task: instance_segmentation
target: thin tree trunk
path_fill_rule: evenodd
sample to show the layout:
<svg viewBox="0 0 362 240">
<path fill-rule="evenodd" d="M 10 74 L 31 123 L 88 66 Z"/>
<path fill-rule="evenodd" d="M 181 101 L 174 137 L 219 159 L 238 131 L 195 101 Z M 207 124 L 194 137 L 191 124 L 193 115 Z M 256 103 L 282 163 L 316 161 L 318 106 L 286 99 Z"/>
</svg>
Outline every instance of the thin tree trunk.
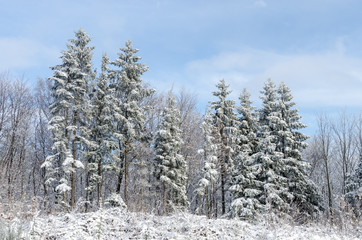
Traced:
<svg viewBox="0 0 362 240">
<path fill-rule="evenodd" d="M 75 206 L 75 170 L 75 165 L 76 164 L 72 163 L 72 167 L 74 171 L 72 171 L 71 176 L 71 198 L 70 203 L 72 210 Z M 76 133 L 76 130 L 73 130 L 73 135 L 72 150 L 72 154 L 73 160 L 76 160 L 76 141 L 75 137 Z M 73 123 L 73 127 L 75 127 L 77 123 L 77 113 L 75 110 L 74 114 Z"/>
<path fill-rule="evenodd" d="M 141 197 L 140 195 L 141 199 L 141 211 L 144 212 L 145 212 L 144 206 L 145 202 L 144 204 L 145 201 L 144 196 L 144 185 L 143 183 L 139 184 L 141 185 L 140 193 Z M 143 157 L 141 154 L 140 159 L 140 168 L 141 170 L 144 166 L 143 165 Z M 146 176 L 145 177 L 143 173 L 142 175 L 142 170 L 140 171 L 141 173 L 140 175 L 143 180 Z"/>
<path fill-rule="evenodd" d="M 125 180 L 124 189 L 124 200 L 126 205 L 128 206 L 128 164 L 129 166 L 128 159 L 128 154 L 127 150 L 128 152 L 127 146 L 128 148 L 128 144 L 126 141 L 125 146 L 125 151 L 124 155 L 125 159 L 125 166 L 124 173 L 125 171 L 124 176 Z"/>
<path fill-rule="evenodd" d="M 165 182 L 162 182 L 162 192 L 163 208 L 163 215 L 167 214 L 166 213 L 166 189 Z"/>
<path fill-rule="evenodd" d="M 207 185 L 205 188 L 205 211 L 207 218 L 210 218 L 209 209 L 209 193 L 208 189 L 209 189 Z"/>
<path fill-rule="evenodd" d="M 35 171 L 35 166 L 34 166 L 32 171 L 33 185 L 33 195 L 34 197 L 37 196 L 36 191 L 36 186 Z"/>
<path fill-rule="evenodd" d="M 225 213 L 225 186 L 226 170 L 225 166 L 226 162 L 225 163 L 226 156 L 225 158 L 226 154 L 227 140 L 225 136 L 224 135 L 224 127 L 221 127 L 220 130 L 221 142 L 222 144 L 220 162 L 220 168 L 221 174 L 220 172 L 221 180 L 221 197 L 222 215 L 226 214 Z"/>
<path fill-rule="evenodd" d="M 224 158 L 222 158 L 221 167 L 221 197 L 222 211 L 222 215 L 226 214 L 225 213 L 225 167 Z"/>
<path fill-rule="evenodd" d="M 21 198 L 23 198 L 24 186 L 24 178 L 25 170 L 24 172 L 25 158 L 25 136 L 23 136 L 22 143 L 22 148 L 21 161 L 20 159 L 21 163 L 21 187 L 20 185 L 21 193 Z"/>
<path fill-rule="evenodd" d="M 216 201 L 216 190 L 215 183 L 213 183 L 213 191 L 212 196 L 213 194 L 212 198 L 212 202 L 213 210 L 215 218 L 217 218 L 217 213 L 218 211 Z"/>
<path fill-rule="evenodd" d="M 98 207 L 100 207 L 101 201 L 101 196 L 102 180 L 102 162 L 100 157 L 98 160 L 98 175 L 100 179 L 98 180 L 97 185 L 97 199 Z"/>
<path fill-rule="evenodd" d="M 85 212 L 88 212 L 89 205 L 88 203 L 90 200 L 90 196 L 89 185 L 90 173 L 88 170 L 86 178 L 86 197 L 85 208 Z"/>
<path fill-rule="evenodd" d="M 332 196 L 330 183 L 329 172 L 327 157 L 325 156 L 324 155 L 324 160 L 326 175 L 327 185 L 328 191 L 328 195 L 329 211 L 330 217 L 334 216 L 333 215 L 332 204 Z"/>
<path fill-rule="evenodd" d="M 116 189 L 116 193 L 120 194 L 121 190 L 121 185 L 123 177 L 123 163 L 122 146 L 121 141 L 119 141 L 119 147 L 120 153 L 119 157 L 120 161 L 120 167 L 118 175 L 118 181 Z"/>
</svg>

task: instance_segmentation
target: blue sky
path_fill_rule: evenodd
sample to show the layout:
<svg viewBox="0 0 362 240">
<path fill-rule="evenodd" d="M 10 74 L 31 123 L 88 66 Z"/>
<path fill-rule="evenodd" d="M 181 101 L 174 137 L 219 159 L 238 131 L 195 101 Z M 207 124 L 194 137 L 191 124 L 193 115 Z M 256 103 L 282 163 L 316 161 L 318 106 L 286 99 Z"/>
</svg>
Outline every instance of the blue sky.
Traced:
<svg viewBox="0 0 362 240">
<path fill-rule="evenodd" d="M 211 93 L 219 79 L 224 78 L 233 91 L 232 96 L 235 100 L 245 86 L 251 93 L 256 105 L 260 105 L 259 94 L 264 82 L 269 78 L 278 83 L 284 81 L 291 89 L 304 122 L 310 126 L 306 133 L 312 134 L 315 129 L 315 114 L 325 112 L 333 115 L 345 108 L 350 112 L 360 113 L 362 106 L 362 1 L 356 0 L 215 0 L 154 0 L 52 1 L 8 1 L 0 0 L 0 72 L 8 71 L 15 76 L 23 76 L 32 84 L 38 77 L 45 78 L 51 76 L 50 67 L 60 63 L 60 51 L 65 49 L 66 41 L 74 36 L 73 32 L 81 27 L 92 37 L 92 45 L 96 47 L 94 54 L 94 66 L 99 68 L 101 55 L 105 52 L 114 60 L 126 40 L 132 39 L 134 47 L 141 49 L 139 54 L 150 68 L 143 78 L 159 91 L 166 91 L 173 86 L 175 91 L 182 88 L 197 94 L 201 109 L 213 98 Z"/>
</svg>

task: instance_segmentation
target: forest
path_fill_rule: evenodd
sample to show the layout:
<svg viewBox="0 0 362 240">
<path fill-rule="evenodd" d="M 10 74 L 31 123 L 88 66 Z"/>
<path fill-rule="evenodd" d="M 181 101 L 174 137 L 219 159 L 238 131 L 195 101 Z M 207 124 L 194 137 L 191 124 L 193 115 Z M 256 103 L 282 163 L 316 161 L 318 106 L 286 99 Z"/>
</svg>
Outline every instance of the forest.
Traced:
<svg viewBox="0 0 362 240">
<path fill-rule="evenodd" d="M 62 51 L 59 65 L 51 67 L 53 75 L 46 79 L 39 79 L 33 86 L 4 72 L 0 77 L 0 217 L 7 219 L 33 217 L 35 211 L 41 215 L 96 212 L 104 208 L 118 207 L 130 211 L 166 216 L 183 212 L 205 216 L 209 219 L 229 219 L 254 220 L 265 214 L 274 214 L 301 224 L 322 219 L 331 224 L 359 224 L 361 220 L 362 200 L 362 114 L 350 114 L 342 108 L 338 116 L 330 116 L 321 113 L 316 118 L 317 132 L 312 136 L 307 136 L 302 132 L 307 126 L 303 124 L 291 91 L 285 83 L 276 84 L 269 78 L 260 90 L 261 108 L 254 107 L 247 89 L 238 92 L 239 102 L 230 99 L 231 90 L 225 79 L 220 79 L 205 110 L 198 109 L 196 96 L 186 91 L 157 92 L 147 83 L 142 80 L 142 75 L 148 70 L 131 41 L 127 41 L 118 54 L 118 58 L 112 60 L 104 53 L 100 69 L 94 68 L 92 59 L 94 48 L 89 37 L 82 28 L 75 32 L 75 37 L 67 42 L 67 49 Z"/>
</svg>

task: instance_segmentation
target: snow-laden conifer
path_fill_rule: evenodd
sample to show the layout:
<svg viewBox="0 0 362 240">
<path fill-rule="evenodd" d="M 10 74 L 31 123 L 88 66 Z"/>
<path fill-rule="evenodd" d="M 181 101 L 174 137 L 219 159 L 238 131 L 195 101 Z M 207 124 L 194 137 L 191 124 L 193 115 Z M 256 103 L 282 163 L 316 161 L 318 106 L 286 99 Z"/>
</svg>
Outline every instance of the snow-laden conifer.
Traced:
<svg viewBox="0 0 362 240">
<path fill-rule="evenodd" d="M 232 186 L 229 188 L 233 195 L 233 200 L 231 204 L 231 215 L 243 218 L 253 216 L 262 207 L 258 199 L 263 191 L 259 190 L 262 183 L 256 179 L 259 170 L 260 170 L 258 166 L 254 164 L 251 156 L 256 153 L 257 141 L 258 122 L 256 113 L 251 101 L 250 100 L 250 95 L 245 88 L 239 98 L 241 103 L 238 112 L 240 114 L 239 123 L 240 121 L 238 139 L 238 150 L 234 160 L 234 168 L 232 172 Z"/>
<path fill-rule="evenodd" d="M 256 153 L 252 156 L 253 165 L 258 166 L 258 173 L 257 180 L 263 183 L 261 190 L 263 194 L 259 198 L 259 202 L 264 205 L 265 209 L 268 210 L 275 209 L 283 211 L 288 211 L 290 208 L 289 204 L 294 196 L 288 191 L 287 178 L 283 176 L 284 169 L 283 154 L 277 148 L 277 134 L 281 129 L 281 115 L 278 109 L 276 90 L 275 84 L 269 79 L 264 86 L 261 97 L 263 104 L 259 114 L 259 123 L 260 129 L 258 135 L 258 145 L 256 149 Z"/>
<path fill-rule="evenodd" d="M 71 40 L 67 45 L 67 50 L 62 51 L 61 59 L 63 63 L 52 68 L 54 76 L 50 78 L 53 84 L 52 89 L 53 102 L 50 107 L 51 118 L 49 122 L 49 129 L 52 130 L 54 142 L 52 147 L 54 154 L 48 157 L 47 162 L 43 165 L 51 168 L 50 173 L 54 172 L 58 172 L 58 177 L 70 180 L 71 187 L 65 187 L 68 181 L 62 181 L 61 186 L 64 191 L 70 189 L 71 191 L 70 206 L 74 207 L 75 202 L 76 170 L 85 167 L 81 160 L 87 158 L 87 150 L 92 143 L 89 139 L 90 130 L 88 126 L 91 115 L 89 100 L 89 82 L 93 76 L 92 63 L 91 63 L 93 47 L 87 46 L 91 39 L 81 28 L 79 31 L 75 32 L 76 38 Z"/>
<path fill-rule="evenodd" d="M 168 212 L 175 206 L 183 207 L 188 205 L 188 202 L 186 194 L 186 162 L 180 153 L 183 142 L 181 138 L 180 121 L 180 113 L 176 106 L 175 100 L 170 91 L 167 100 L 166 105 L 162 113 L 162 119 L 158 126 L 158 129 L 156 133 L 154 145 L 155 151 L 156 178 L 160 181 L 162 191 L 163 207 L 164 214 Z"/>
<path fill-rule="evenodd" d="M 97 198 L 98 206 L 100 203 L 102 184 L 102 173 L 105 166 L 117 160 L 117 156 L 113 153 L 118 145 L 112 134 L 113 130 L 112 107 L 114 103 L 114 97 L 113 92 L 109 85 L 108 69 L 109 59 L 104 53 L 102 60 L 101 73 L 97 80 L 97 84 L 94 95 L 92 99 L 92 113 L 93 117 L 92 122 L 92 139 L 95 144 L 92 150 L 93 153 L 89 164 L 88 165 L 88 170 L 90 174 L 90 183 L 87 191 L 93 192 L 96 188 L 97 192 Z"/>
<path fill-rule="evenodd" d="M 151 94 L 152 90 L 145 88 L 141 77 L 143 73 L 147 71 L 148 67 L 145 66 L 145 64 L 139 63 L 140 57 L 135 55 L 139 50 L 132 47 L 132 41 L 127 41 L 124 48 L 122 48 L 118 58 L 114 61 L 111 62 L 111 64 L 121 69 L 113 69 L 109 72 L 112 79 L 112 87 L 114 91 L 116 101 L 114 111 L 115 121 L 116 127 L 114 135 L 118 141 L 119 158 L 121 162 L 119 168 L 119 174 L 117 188 L 117 192 L 120 192 L 121 188 L 121 183 L 124 175 L 124 199 L 126 204 L 128 204 L 128 178 L 130 157 L 134 149 L 134 145 L 140 138 L 145 118 L 143 110 L 141 106 L 141 102 L 143 98 Z"/>
<path fill-rule="evenodd" d="M 238 109 L 238 113 L 240 114 L 239 123 L 239 139 L 238 143 L 240 147 L 239 151 L 246 152 L 251 155 L 256 152 L 257 140 L 257 133 L 259 128 L 257 114 L 255 111 L 256 108 L 252 106 L 252 103 L 250 99 L 250 93 L 244 88 L 239 98 L 240 102 L 240 106 Z"/>
<path fill-rule="evenodd" d="M 226 193 L 230 184 L 230 174 L 233 167 L 233 158 L 235 151 L 236 147 L 236 138 L 238 133 L 238 127 L 239 123 L 237 118 L 236 113 L 235 101 L 226 99 L 231 92 L 229 91 L 224 79 L 223 79 L 215 86 L 219 89 L 212 94 L 218 98 L 218 100 L 211 102 L 211 107 L 214 112 L 214 125 L 217 130 L 218 137 L 217 141 L 219 141 L 218 158 L 220 166 L 221 190 L 221 200 L 222 214 L 226 214 Z"/>
<path fill-rule="evenodd" d="M 289 191 L 293 196 L 293 207 L 297 207 L 300 212 L 311 215 L 318 212 L 321 201 L 315 185 L 309 178 L 307 174 L 307 170 L 308 166 L 307 161 L 303 160 L 301 152 L 307 146 L 306 141 L 308 137 L 299 131 L 307 126 L 300 122 L 301 118 L 298 113 L 298 109 L 294 108 L 295 104 L 292 100 L 293 97 L 289 88 L 282 82 L 279 87 L 277 92 L 278 94 L 278 104 L 277 106 L 280 117 L 277 126 L 277 132 L 275 132 L 276 151 L 283 153 L 283 162 L 284 166 L 282 169 L 282 175 L 288 179 L 288 187 Z"/>
</svg>

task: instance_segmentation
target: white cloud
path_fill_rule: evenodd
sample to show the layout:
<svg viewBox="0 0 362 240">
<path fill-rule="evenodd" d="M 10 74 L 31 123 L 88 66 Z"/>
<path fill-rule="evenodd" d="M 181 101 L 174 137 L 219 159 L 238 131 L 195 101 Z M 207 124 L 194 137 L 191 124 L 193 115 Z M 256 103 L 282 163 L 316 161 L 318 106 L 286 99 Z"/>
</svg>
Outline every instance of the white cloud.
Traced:
<svg viewBox="0 0 362 240">
<path fill-rule="evenodd" d="M 42 65 L 45 62 L 50 59 L 55 59 L 59 54 L 59 50 L 48 47 L 42 45 L 38 42 L 29 39 L 23 38 L 0 38 L 0 54 L 1 52 L 0 61 L 0 71 L 5 71 L 9 70 L 12 71 L 15 69 L 21 69 L 34 67 Z"/>
<path fill-rule="evenodd" d="M 267 7 L 267 3 L 265 1 L 261 0 L 256 0 L 254 3 L 255 6 L 260 7 Z"/>
<path fill-rule="evenodd" d="M 219 79 L 224 78 L 231 86 L 234 91 L 233 99 L 235 98 L 245 86 L 252 94 L 254 100 L 258 100 L 259 93 L 262 88 L 264 82 L 269 78 L 278 83 L 284 81 L 291 89 L 298 106 L 311 107 L 333 107 L 350 106 L 355 107 L 361 106 L 362 100 L 362 59 L 354 58 L 345 54 L 341 50 L 339 45 L 336 50 L 315 54 L 279 54 L 271 52 L 252 49 L 248 49 L 242 52 L 225 52 L 211 58 L 196 60 L 188 63 L 185 70 L 185 73 L 191 81 L 189 88 L 196 88 L 199 93 L 201 100 L 210 99 L 211 95 L 211 91 L 215 90 L 215 84 Z"/>
</svg>

